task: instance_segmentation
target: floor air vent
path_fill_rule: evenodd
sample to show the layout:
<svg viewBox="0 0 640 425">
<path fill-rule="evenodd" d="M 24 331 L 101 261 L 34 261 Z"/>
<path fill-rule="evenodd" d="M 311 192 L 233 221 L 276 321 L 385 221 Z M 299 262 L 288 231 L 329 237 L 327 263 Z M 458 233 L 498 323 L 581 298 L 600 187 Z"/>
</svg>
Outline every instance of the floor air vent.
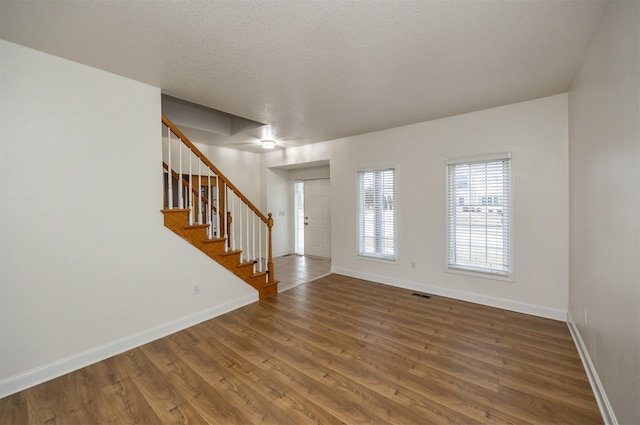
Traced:
<svg viewBox="0 0 640 425">
<path fill-rule="evenodd" d="M 415 296 L 430 299 L 431 297 L 431 295 L 426 294 L 422 293 L 414 292 L 413 291 L 412 296 Z"/>
</svg>

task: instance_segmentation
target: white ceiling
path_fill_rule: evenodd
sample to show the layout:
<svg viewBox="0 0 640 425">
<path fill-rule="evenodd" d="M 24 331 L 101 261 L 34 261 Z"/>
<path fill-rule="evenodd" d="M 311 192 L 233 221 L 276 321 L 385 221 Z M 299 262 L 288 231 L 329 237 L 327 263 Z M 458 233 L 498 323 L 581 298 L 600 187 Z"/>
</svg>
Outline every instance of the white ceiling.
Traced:
<svg viewBox="0 0 640 425">
<path fill-rule="evenodd" d="M 606 0 L 300 0 L 204 1 L 186 0 L 126 1 L 62 0 L 56 1 L 0 0 L 0 38 L 160 87 L 166 94 L 270 125 L 274 136 L 288 146 L 319 142 L 566 92 L 606 6 Z M 202 132 L 192 132 L 194 140 L 246 150 L 254 149 L 255 134 L 222 138 Z"/>
</svg>

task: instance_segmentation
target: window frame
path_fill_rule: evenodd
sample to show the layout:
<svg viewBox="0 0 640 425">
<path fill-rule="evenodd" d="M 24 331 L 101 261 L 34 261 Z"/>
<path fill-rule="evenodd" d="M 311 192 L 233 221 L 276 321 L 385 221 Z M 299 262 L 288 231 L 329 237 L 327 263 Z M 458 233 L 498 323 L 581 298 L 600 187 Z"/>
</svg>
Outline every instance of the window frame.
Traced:
<svg viewBox="0 0 640 425">
<path fill-rule="evenodd" d="M 446 175 L 445 206 L 446 221 L 445 234 L 446 247 L 445 260 L 446 268 L 448 272 L 498 280 L 513 282 L 515 271 L 514 255 L 515 247 L 513 238 L 514 228 L 514 159 L 512 153 L 501 153 L 447 158 L 445 170 Z M 507 170 L 508 174 L 503 184 L 507 186 L 506 191 L 503 187 L 503 192 L 507 199 L 503 206 L 507 213 L 507 221 L 506 230 L 503 230 L 503 242 L 502 249 L 507 248 L 506 259 L 506 270 L 500 270 L 483 267 L 479 265 L 474 265 L 455 263 L 452 257 L 453 250 L 452 239 L 452 212 L 450 208 L 460 206 L 460 197 L 457 192 L 451 193 L 452 186 L 456 183 L 451 181 L 451 167 L 455 166 L 495 162 L 505 161 L 508 166 Z M 495 195 L 485 194 L 481 199 L 486 200 L 481 206 L 488 207 L 495 204 Z"/>
<path fill-rule="evenodd" d="M 356 175 L 356 253 L 358 258 L 375 261 L 380 261 L 386 263 L 397 263 L 398 255 L 398 247 L 397 242 L 398 238 L 397 205 L 397 168 L 394 166 L 386 166 L 384 167 L 374 167 L 358 169 Z M 379 244 L 384 244 L 384 240 L 391 240 L 393 247 L 393 254 L 384 254 L 384 248 L 380 252 L 376 247 L 373 252 L 368 252 L 364 249 L 365 243 L 364 225 L 366 221 L 362 215 L 366 210 L 365 202 L 366 190 L 363 186 L 363 179 L 366 173 L 380 173 L 392 171 L 392 199 L 391 208 L 385 209 L 384 206 L 385 201 L 380 205 L 374 204 L 374 208 L 381 208 L 382 212 L 386 211 L 392 212 L 393 224 L 392 228 L 393 234 L 391 238 L 386 237 L 382 237 L 381 241 L 374 240 L 374 246 L 379 247 Z M 374 229 L 374 239 L 377 233 L 384 233 L 385 227 L 383 223 L 381 229 Z M 374 226 L 379 225 L 382 221 L 375 221 Z"/>
</svg>

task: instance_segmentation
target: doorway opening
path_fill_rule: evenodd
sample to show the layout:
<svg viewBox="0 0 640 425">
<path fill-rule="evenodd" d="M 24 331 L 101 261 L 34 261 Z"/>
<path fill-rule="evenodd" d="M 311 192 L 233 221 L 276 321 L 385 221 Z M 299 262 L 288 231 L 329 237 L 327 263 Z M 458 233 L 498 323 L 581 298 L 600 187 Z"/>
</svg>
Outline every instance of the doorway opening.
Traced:
<svg viewBox="0 0 640 425">
<path fill-rule="evenodd" d="M 294 181 L 294 254 L 310 256 L 321 258 L 331 258 L 330 235 L 330 180 L 322 178 Z"/>
<path fill-rule="evenodd" d="M 296 181 L 294 184 L 294 253 L 298 255 L 305 255 L 304 246 L 305 241 L 304 238 L 304 181 Z"/>
</svg>

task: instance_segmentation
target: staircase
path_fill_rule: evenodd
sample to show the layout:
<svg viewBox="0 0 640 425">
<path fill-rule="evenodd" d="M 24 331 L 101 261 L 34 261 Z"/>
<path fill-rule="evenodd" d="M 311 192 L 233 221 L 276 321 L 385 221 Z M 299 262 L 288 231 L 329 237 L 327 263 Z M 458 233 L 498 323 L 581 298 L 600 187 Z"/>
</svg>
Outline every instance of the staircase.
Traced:
<svg viewBox="0 0 640 425">
<path fill-rule="evenodd" d="M 167 117 L 163 115 L 163 147 L 164 205 L 164 225 L 256 289 L 261 299 L 277 294 L 277 285 L 272 258 L 272 233 L 273 221 L 272 214 L 264 215 L 211 163 Z"/>
</svg>

